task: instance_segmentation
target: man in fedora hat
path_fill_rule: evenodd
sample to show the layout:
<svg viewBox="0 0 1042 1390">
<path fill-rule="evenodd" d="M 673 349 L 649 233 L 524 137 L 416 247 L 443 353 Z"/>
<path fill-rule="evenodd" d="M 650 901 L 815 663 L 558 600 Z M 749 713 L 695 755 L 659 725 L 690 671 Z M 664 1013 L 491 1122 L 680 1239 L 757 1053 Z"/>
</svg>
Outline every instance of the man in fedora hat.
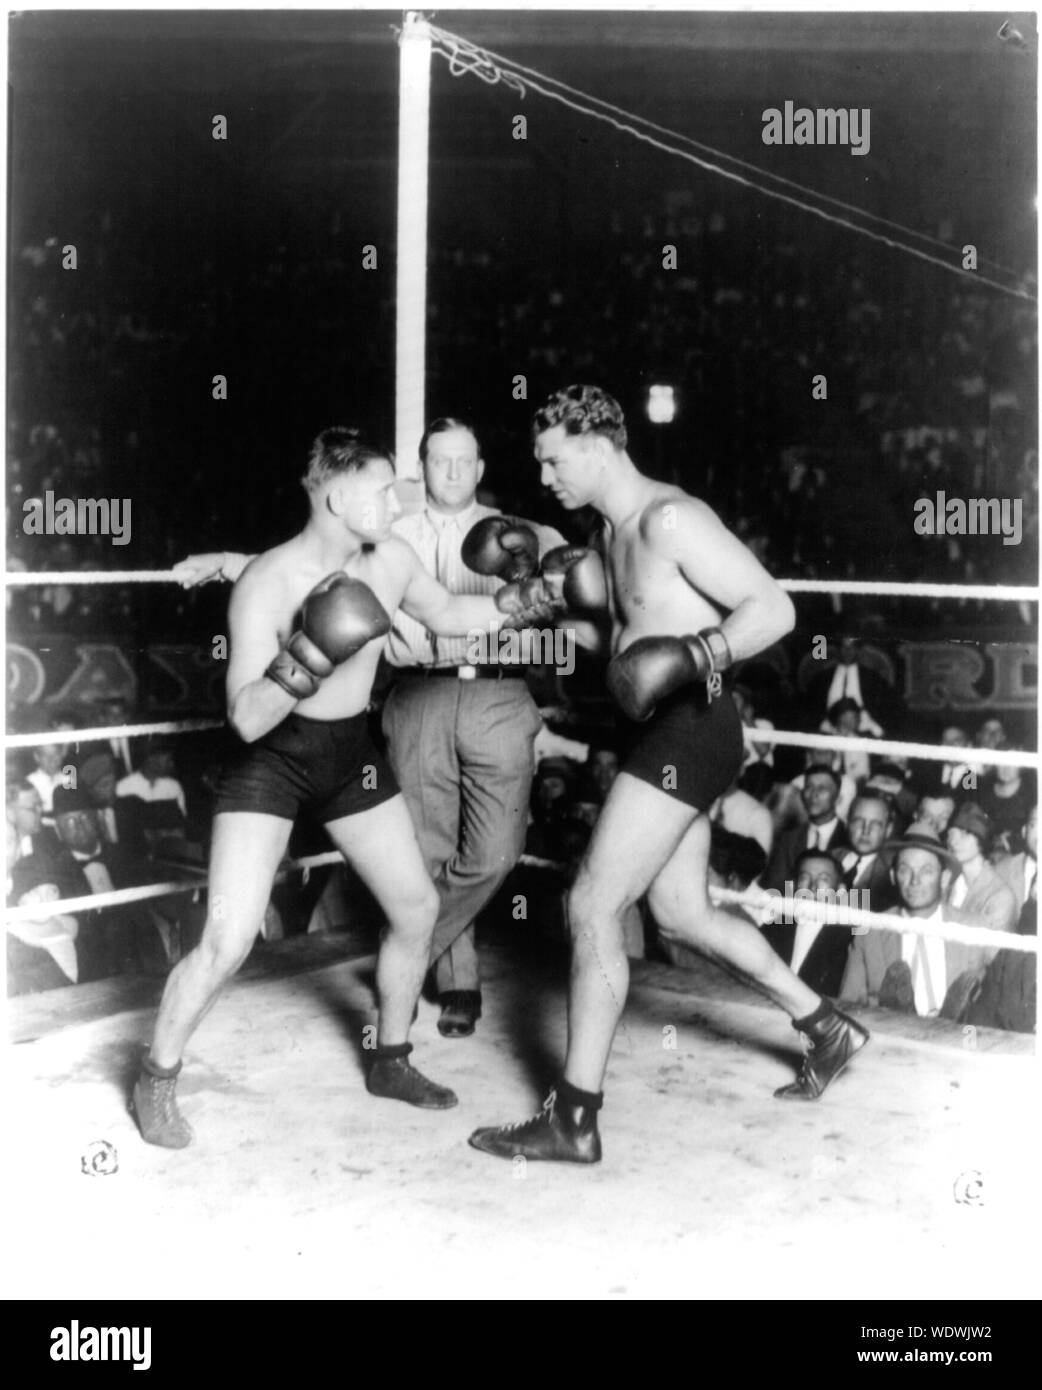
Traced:
<svg viewBox="0 0 1042 1390">
<path fill-rule="evenodd" d="M 854 935 L 839 997 L 850 1003 L 873 1004 L 926 1016 L 956 1017 L 965 1003 L 970 979 L 980 979 L 993 952 L 932 936 L 873 928 Z M 901 837 L 887 842 L 883 851 L 893 855 L 892 875 L 899 897 L 898 915 L 932 924 L 951 923 L 981 926 L 981 922 L 946 901 L 950 888 L 960 869 L 959 859 L 945 848 L 931 825 L 918 821 Z"/>
</svg>

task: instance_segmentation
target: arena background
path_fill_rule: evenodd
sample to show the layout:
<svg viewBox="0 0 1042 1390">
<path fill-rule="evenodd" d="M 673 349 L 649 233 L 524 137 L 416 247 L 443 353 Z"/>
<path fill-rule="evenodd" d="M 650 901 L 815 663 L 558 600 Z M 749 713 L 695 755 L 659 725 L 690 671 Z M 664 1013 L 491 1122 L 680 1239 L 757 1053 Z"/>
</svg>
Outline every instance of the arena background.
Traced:
<svg viewBox="0 0 1042 1390">
<path fill-rule="evenodd" d="M 562 524 L 529 458 L 526 427 L 534 403 L 558 384 L 591 378 L 615 391 L 627 411 L 637 460 L 710 500 L 780 576 L 1033 583 L 1037 572 L 1035 307 L 714 176 L 541 97 L 457 76 L 432 59 L 427 412 L 473 416 L 485 442 L 488 492 L 505 506 Z M 398 11 L 349 13 L 25 13 L 11 24 L 9 555 L 27 569 L 162 568 L 194 548 L 263 549 L 305 516 L 298 477 L 310 438 L 326 424 L 357 421 L 393 436 Z M 996 37 L 996 15 L 575 14 L 440 12 L 438 24 L 647 118 L 892 221 L 978 252 L 1003 267 L 1003 283 L 1033 291 L 1035 263 L 1034 61 Z M 13 728 L 28 730 L 116 694 L 140 717 L 205 712 L 220 698 L 209 638 L 222 630 L 224 595 L 106 588 L 14 592 L 7 673 Z M 1019 737 L 1033 737 L 1037 667 L 1030 611 L 991 604 L 906 604 L 803 599 L 799 632 L 766 674 L 761 702 L 775 718 L 800 723 L 798 663 L 810 636 L 848 620 L 871 641 L 912 711 L 942 718 L 1001 707 Z M 943 488 L 950 495 L 1024 497 L 1025 535 L 1019 547 L 991 538 L 922 538 L 912 533 L 912 502 Z M 761 111 L 784 102 L 871 108 L 871 150 L 763 146 Z M 131 497 L 132 540 L 24 536 L 22 503 L 51 489 L 55 496 Z M 647 388 L 673 384 L 680 410 L 669 426 L 647 422 Z M 811 400 L 810 377 L 827 374 L 828 402 Z M 662 271 L 662 244 L 678 246 L 678 271 Z M 228 141 L 210 138 L 214 113 L 228 116 Z M 213 374 L 228 376 L 228 400 L 211 399 Z M 62 246 L 77 246 L 78 269 L 62 270 Z M 527 140 L 512 139 L 513 114 L 527 116 Z M 362 246 L 377 247 L 378 269 L 362 269 Z M 511 395 L 517 373 L 527 376 L 528 400 Z"/>
</svg>

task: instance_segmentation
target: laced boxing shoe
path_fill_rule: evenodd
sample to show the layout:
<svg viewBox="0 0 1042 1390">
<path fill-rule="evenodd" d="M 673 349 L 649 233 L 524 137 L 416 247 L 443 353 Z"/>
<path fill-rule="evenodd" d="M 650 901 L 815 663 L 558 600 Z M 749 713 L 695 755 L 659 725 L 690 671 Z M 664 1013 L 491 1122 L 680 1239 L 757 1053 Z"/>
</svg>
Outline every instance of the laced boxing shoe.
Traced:
<svg viewBox="0 0 1042 1390">
<path fill-rule="evenodd" d="M 811 1101 L 816 1100 L 845 1068 L 857 1052 L 868 1043 L 869 1032 L 848 1016 L 829 1006 L 829 1011 L 822 1019 L 799 1030 L 805 1046 L 805 1052 L 800 1071 L 795 1081 L 775 1091 L 776 1098 Z"/>
<path fill-rule="evenodd" d="M 409 1064 L 408 1057 L 413 1045 L 406 1043 L 383 1049 L 370 1063 L 366 1077 L 366 1087 L 370 1094 L 383 1098 L 395 1099 L 424 1109 L 447 1109 L 458 1105 L 458 1098 L 452 1090 L 434 1083 Z"/>
<path fill-rule="evenodd" d="M 499 1127 L 487 1127 L 476 1130 L 469 1138 L 470 1146 L 492 1155 L 507 1158 L 522 1156 L 527 1159 L 561 1161 L 589 1164 L 599 1162 L 602 1156 L 601 1143 L 596 1119 L 598 1109 L 560 1102 L 556 1090 L 552 1088 L 539 1114 L 527 1120 Z"/>
<path fill-rule="evenodd" d="M 176 1078 L 182 1067 L 180 1062 L 170 1075 L 160 1076 L 149 1070 L 147 1063 L 143 1065 L 133 1089 L 130 1108 L 137 1121 L 142 1137 L 147 1143 L 173 1149 L 188 1147 L 194 1137 L 191 1127 L 180 1113 L 176 1098 Z"/>
</svg>

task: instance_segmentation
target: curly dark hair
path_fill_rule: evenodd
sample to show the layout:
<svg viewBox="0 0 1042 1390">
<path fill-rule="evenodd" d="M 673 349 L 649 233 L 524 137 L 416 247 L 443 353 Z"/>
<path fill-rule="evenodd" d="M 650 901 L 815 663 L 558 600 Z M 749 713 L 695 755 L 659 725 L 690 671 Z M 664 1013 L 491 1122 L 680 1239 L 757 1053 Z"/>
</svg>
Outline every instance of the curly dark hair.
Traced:
<svg viewBox="0 0 1042 1390">
<path fill-rule="evenodd" d="M 617 400 L 601 388 L 590 385 L 571 385 L 552 394 L 548 400 L 534 415 L 532 429 L 534 435 L 561 424 L 568 435 L 598 434 L 609 439 L 617 449 L 626 449 L 628 438 L 623 411 Z"/>
</svg>

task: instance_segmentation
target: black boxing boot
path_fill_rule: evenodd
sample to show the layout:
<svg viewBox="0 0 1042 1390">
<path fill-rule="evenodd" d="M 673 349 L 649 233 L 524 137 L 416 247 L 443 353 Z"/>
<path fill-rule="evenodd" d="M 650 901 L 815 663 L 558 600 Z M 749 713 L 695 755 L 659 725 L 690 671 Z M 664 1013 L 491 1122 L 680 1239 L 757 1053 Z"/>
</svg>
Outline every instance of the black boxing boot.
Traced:
<svg viewBox="0 0 1042 1390">
<path fill-rule="evenodd" d="M 458 1105 L 458 1098 L 450 1089 L 435 1084 L 410 1065 L 408 1057 L 412 1050 L 412 1044 L 408 1042 L 394 1045 L 378 1046 L 366 1076 L 366 1087 L 370 1094 L 384 1098 L 396 1099 L 421 1108 L 432 1109 L 447 1109 Z"/>
<path fill-rule="evenodd" d="M 193 1131 L 180 1113 L 176 1098 L 176 1079 L 182 1067 L 181 1061 L 173 1068 L 160 1068 L 146 1055 L 142 1061 L 142 1068 L 133 1090 L 130 1108 L 136 1119 L 143 1138 L 149 1144 L 175 1149 L 187 1147 L 193 1140 Z"/>
<path fill-rule="evenodd" d="M 582 1092 L 563 1081 L 551 1090 L 539 1114 L 528 1120 L 506 1126 L 480 1128 L 471 1135 L 468 1142 L 474 1147 L 493 1156 L 591 1164 L 601 1161 L 602 1151 L 596 1115 L 603 1102 L 602 1094 Z"/>
<path fill-rule="evenodd" d="M 802 1065 L 796 1081 L 773 1092 L 776 1098 L 811 1101 L 818 1099 L 869 1039 L 869 1032 L 852 1019 L 835 1009 L 829 1001 L 823 999 L 817 1010 L 806 1018 L 793 1021 L 793 1027 L 803 1034 L 806 1050 Z"/>
</svg>

